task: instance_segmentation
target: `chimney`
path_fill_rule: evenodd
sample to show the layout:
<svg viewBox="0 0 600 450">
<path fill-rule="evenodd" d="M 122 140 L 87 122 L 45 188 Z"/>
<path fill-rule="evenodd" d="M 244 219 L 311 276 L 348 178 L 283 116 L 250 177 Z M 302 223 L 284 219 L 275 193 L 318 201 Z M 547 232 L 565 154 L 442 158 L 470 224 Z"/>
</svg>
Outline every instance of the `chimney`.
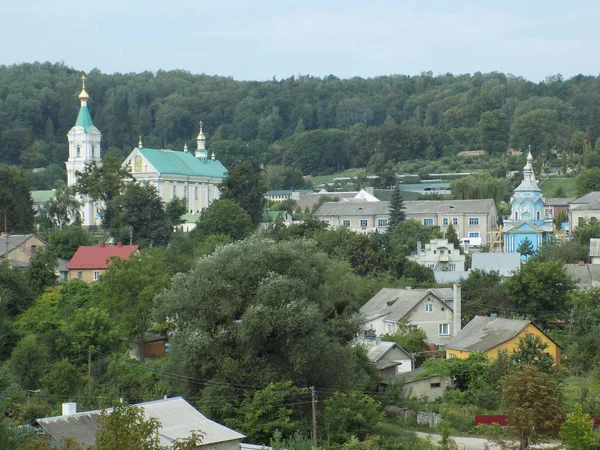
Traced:
<svg viewBox="0 0 600 450">
<path fill-rule="evenodd" d="M 122 247 L 123 245 L 124 244 L 120 241 L 118 242 L 117 243 L 117 247 Z"/>
<path fill-rule="evenodd" d="M 456 336 L 460 331 L 462 327 L 461 324 L 462 307 L 461 302 L 461 284 L 456 282 L 453 286 L 453 308 L 454 312 L 453 321 L 453 336 Z"/>
<path fill-rule="evenodd" d="M 67 403 L 62 403 L 62 415 L 64 416 L 68 416 L 73 415 L 77 413 L 77 404 L 74 402 L 65 402 Z"/>
<path fill-rule="evenodd" d="M 422 246 L 421 241 L 417 241 L 417 255 L 420 255 L 421 254 Z"/>
<path fill-rule="evenodd" d="M 104 243 L 103 241 L 99 243 L 99 245 L 101 248 L 105 247 L 105 241 Z"/>
</svg>

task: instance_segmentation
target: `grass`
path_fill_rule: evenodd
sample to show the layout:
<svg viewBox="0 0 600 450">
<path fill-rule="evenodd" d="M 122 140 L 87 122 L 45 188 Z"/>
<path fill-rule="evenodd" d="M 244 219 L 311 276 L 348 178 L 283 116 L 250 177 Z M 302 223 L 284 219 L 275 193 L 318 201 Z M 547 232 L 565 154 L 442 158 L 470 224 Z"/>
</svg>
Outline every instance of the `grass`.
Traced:
<svg viewBox="0 0 600 450">
<path fill-rule="evenodd" d="M 547 197 L 555 197 L 555 193 L 558 188 L 561 187 L 563 188 L 565 192 L 567 197 L 577 197 L 577 193 L 576 178 L 548 178 L 541 183 L 540 187 L 544 196 Z"/>
<path fill-rule="evenodd" d="M 595 415 L 600 414 L 600 380 L 596 371 L 593 371 L 585 375 L 579 376 L 570 376 L 564 380 L 564 386 L 563 390 L 565 402 L 567 409 L 571 410 L 576 403 L 581 403 L 593 410 Z"/>
</svg>

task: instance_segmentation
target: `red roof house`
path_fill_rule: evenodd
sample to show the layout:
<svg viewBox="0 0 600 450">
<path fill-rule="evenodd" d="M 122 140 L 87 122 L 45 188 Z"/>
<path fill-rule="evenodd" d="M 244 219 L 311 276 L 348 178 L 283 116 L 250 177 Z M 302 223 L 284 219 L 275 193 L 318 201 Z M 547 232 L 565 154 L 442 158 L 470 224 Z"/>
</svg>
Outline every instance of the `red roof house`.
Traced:
<svg viewBox="0 0 600 450">
<path fill-rule="evenodd" d="M 117 245 L 107 246 L 102 242 L 97 246 L 80 246 L 66 267 L 69 273 L 69 280 L 76 278 L 89 283 L 97 281 L 102 273 L 107 270 L 110 264 L 110 259 L 114 257 L 122 259 L 128 259 L 131 255 L 139 250 L 139 245 L 123 245 L 120 241 Z"/>
</svg>

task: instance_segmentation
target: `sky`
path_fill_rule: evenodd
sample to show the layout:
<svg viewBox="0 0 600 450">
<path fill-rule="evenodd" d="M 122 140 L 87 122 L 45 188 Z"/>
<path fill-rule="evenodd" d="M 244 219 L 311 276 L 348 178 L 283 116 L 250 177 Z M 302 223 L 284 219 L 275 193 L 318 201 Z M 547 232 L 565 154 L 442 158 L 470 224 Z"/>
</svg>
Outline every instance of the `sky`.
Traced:
<svg viewBox="0 0 600 450">
<path fill-rule="evenodd" d="M 536 82 L 559 73 L 565 78 L 580 74 L 597 76 L 600 72 L 600 59 L 597 55 L 600 44 L 600 1 L 518 0 L 491 1 L 433 0 L 310 0 L 306 1 L 274 0 L 217 0 L 209 2 L 202 0 L 0 0 L 0 65 L 39 61 L 59 62 L 86 72 L 96 68 L 105 73 L 123 73 L 177 69 L 244 80 L 280 79 L 299 75 L 351 77 L 371 77 L 393 74 L 415 75 L 425 71 L 444 73 L 505 72 Z"/>
</svg>

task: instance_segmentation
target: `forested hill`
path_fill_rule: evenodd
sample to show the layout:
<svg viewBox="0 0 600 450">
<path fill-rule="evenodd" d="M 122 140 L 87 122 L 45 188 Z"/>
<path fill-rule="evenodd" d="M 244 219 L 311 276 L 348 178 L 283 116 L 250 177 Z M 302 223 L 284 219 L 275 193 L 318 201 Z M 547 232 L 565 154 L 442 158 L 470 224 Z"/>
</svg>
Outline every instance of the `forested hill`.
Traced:
<svg viewBox="0 0 600 450">
<path fill-rule="evenodd" d="M 585 138 L 594 143 L 600 135 L 600 83 L 597 77 L 579 75 L 566 81 L 556 75 L 539 84 L 501 73 L 433 76 L 430 72 L 415 76 L 391 75 L 369 79 L 355 78 L 342 80 L 333 76 L 318 78 L 308 76 L 263 82 L 239 81 L 224 77 L 191 74 L 184 71 L 131 74 L 104 74 L 96 70 L 87 75 L 86 89 L 91 97 L 89 103 L 95 125 L 102 131 L 104 153 L 124 155 L 136 145 L 141 134 L 145 146 L 181 149 L 186 141 L 193 148 L 199 119 L 204 121 L 209 146 L 225 164 L 232 164 L 242 159 L 250 159 L 257 163 L 293 163 L 306 174 L 327 173 L 351 167 L 366 167 L 375 153 L 380 161 L 403 161 L 423 157 L 431 159 L 469 149 L 485 149 L 491 154 L 504 152 L 508 147 L 524 148 L 531 144 L 533 153 L 540 154 L 552 149 L 580 152 Z M 76 120 L 78 110 L 81 72 L 61 64 L 36 63 L 0 67 L 0 162 L 31 168 L 65 161 L 67 157 L 66 133 Z"/>
</svg>

